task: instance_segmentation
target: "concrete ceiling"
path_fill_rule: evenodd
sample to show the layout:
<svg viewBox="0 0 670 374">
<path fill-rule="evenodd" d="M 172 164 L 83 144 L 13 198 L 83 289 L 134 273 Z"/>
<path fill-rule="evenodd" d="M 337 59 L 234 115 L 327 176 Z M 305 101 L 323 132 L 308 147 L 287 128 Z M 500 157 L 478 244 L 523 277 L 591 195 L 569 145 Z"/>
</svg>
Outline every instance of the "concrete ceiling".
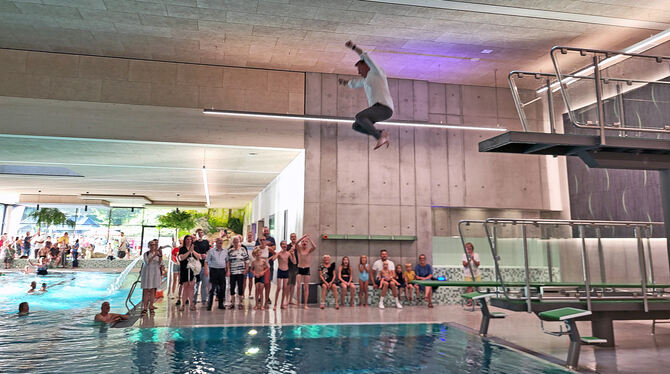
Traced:
<svg viewBox="0 0 670 374">
<path fill-rule="evenodd" d="M 503 85 L 505 73 L 514 69 L 549 71 L 548 49 L 557 44 L 609 49 L 623 48 L 670 27 L 670 2 L 666 0 L 478 0 L 456 1 L 428 0 L 158 0 L 137 1 L 117 0 L 0 0 L 0 46 L 4 47 L 101 55 L 320 72 L 354 73 L 355 54 L 343 48 L 344 41 L 351 39 L 373 54 L 392 77 L 467 84 L 493 85 L 493 70 L 498 69 L 498 84 Z M 489 55 L 480 52 L 486 49 L 493 50 Z"/>
<path fill-rule="evenodd" d="M 65 167 L 85 177 L 53 177 L 0 174 L 0 196 L 4 193 L 35 194 L 41 190 L 41 195 L 81 195 L 87 192 L 98 195 L 143 195 L 156 202 L 205 202 L 202 173 L 203 159 L 207 169 L 208 183 L 212 207 L 232 208 L 244 207 L 302 151 L 297 149 L 264 149 L 253 147 L 205 146 L 159 143 L 46 138 L 6 136 L 0 135 L 0 165 L 52 166 Z"/>
</svg>

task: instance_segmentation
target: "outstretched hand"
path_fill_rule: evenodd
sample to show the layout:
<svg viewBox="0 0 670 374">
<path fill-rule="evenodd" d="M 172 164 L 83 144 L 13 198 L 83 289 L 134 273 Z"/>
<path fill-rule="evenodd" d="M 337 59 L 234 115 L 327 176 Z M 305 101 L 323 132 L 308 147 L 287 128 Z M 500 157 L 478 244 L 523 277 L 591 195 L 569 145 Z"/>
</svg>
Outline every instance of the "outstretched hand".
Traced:
<svg viewBox="0 0 670 374">
<path fill-rule="evenodd" d="M 348 48 L 352 48 L 354 45 L 354 43 L 350 40 L 349 40 L 345 42 L 345 46 Z"/>
</svg>

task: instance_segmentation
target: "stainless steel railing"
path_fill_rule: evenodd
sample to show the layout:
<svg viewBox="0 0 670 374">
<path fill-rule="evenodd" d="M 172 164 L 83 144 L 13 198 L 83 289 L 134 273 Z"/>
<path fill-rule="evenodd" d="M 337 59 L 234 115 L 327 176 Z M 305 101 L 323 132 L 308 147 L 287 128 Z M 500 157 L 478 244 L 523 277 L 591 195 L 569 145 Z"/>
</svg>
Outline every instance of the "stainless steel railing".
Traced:
<svg viewBox="0 0 670 374">
<path fill-rule="evenodd" d="M 586 129 L 597 129 L 601 137 L 601 143 L 605 145 L 605 130 L 613 130 L 623 132 L 633 132 L 670 133 L 670 129 L 664 126 L 659 128 L 639 127 L 627 127 L 623 121 L 623 116 L 620 116 L 621 122 L 617 124 L 606 124 L 603 102 L 603 84 L 607 84 L 611 81 L 617 83 L 617 92 L 622 105 L 623 99 L 620 83 L 625 83 L 628 87 L 636 83 L 644 85 L 651 84 L 670 85 L 670 82 L 654 80 L 632 79 L 625 77 L 602 77 L 601 71 L 628 58 L 639 58 L 654 61 L 658 63 L 670 62 L 670 57 L 606 50 L 557 46 L 551 49 L 550 54 L 562 96 L 570 120 L 576 127 Z M 593 80 L 596 95 L 595 100 L 597 112 L 597 124 L 579 121 L 573 110 L 567 85 L 582 79 Z M 578 53 L 582 56 L 593 55 L 591 64 L 571 73 L 563 74 L 557 56 L 566 54 L 570 52 Z"/>
<path fill-rule="evenodd" d="M 633 229 L 637 246 L 637 253 L 639 268 L 639 287 L 645 311 L 648 311 L 648 285 L 654 282 L 653 272 L 648 272 L 653 265 L 651 258 L 651 245 L 648 246 L 649 268 L 645 254 L 643 236 L 649 243 L 652 227 L 664 224 L 659 222 L 615 221 L 583 220 L 524 219 L 491 218 L 484 220 L 463 220 L 458 222 L 458 229 L 464 252 L 466 240 L 463 226 L 482 225 L 494 262 L 496 279 L 505 298 L 510 299 L 510 290 L 501 270 L 497 241 L 497 227 L 501 225 L 519 225 L 521 229 L 521 235 L 524 264 L 524 296 L 528 312 L 531 312 L 531 304 L 533 299 L 530 281 L 531 274 L 529 262 L 528 235 L 527 230 L 529 226 L 540 227 L 547 226 L 576 228 L 581 244 L 581 256 L 582 278 L 587 309 L 591 310 L 593 297 L 592 292 L 592 284 L 589 255 L 587 249 L 585 232 L 587 228 L 593 229 L 596 235 L 598 256 L 600 261 L 601 280 L 605 281 L 604 262 L 605 254 L 603 248 L 601 231 L 602 227 L 628 227 Z M 547 264 L 550 282 L 554 281 L 551 277 L 553 266 L 550 260 L 551 254 L 548 249 L 547 253 L 548 259 Z M 468 264 L 472 273 L 472 267 Z"/>
<path fill-rule="evenodd" d="M 571 123 L 577 128 L 599 131 L 601 143 L 605 145 L 605 131 L 616 131 L 623 137 L 627 132 L 644 133 L 657 133 L 670 134 L 670 126 L 661 124 L 657 127 L 633 127 L 626 124 L 624 113 L 624 100 L 623 95 L 625 91 L 651 84 L 656 85 L 670 85 L 667 81 L 639 79 L 624 76 L 614 77 L 609 76 L 603 77 L 602 72 L 618 63 L 631 58 L 638 58 L 659 63 L 670 63 L 670 57 L 594 49 L 558 46 L 551 49 L 550 54 L 555 73 L 546 73 L 522 71 L 513 71 L 508 74 L 508 82 L 517 111 L 524 131 L 528 131 L 529 123 L 525 109 L 529 105 L 544 100 L 549 114 L 550 133 L 556 133 L 556 127 L 554 121 L 554 103 L 553 92 L 560 92 L 566 110 Z M 596 96 L 591 99 L 596 109 L 596 122 L 578 119 L 568 86 L 581 80 L 592 81 Z M 563 72 L 559 62 L 558 56 L 567 54 L 571 52 L 578 53 L 583 57 L 593 55 L 592 61 L 588 64 L 568 73 Z M 603 86 L 615 83 L 615 90 L 612 94 L 616 100 L 616 105 L 620 111 L 617 122 L 606 123 L 604 103 L 607 99 L 603 91 Z M 526 77 L 531 77 L 542 82 L 536 86 L 536 96 L 528 101 L 523 100 L 520 93 L 518 80 Z"/>
</svg>

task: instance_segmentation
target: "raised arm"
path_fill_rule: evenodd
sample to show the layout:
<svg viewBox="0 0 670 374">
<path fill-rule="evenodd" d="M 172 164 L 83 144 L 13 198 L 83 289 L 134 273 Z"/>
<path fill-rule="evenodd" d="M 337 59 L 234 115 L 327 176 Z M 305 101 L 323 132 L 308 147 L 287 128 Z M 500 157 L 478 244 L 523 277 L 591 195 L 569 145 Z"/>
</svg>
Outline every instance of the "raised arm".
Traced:
<svg viewBox="0 0 670 374">
<path fill-rule="evenodd" d="M 351 49 L 359 55 L 365 62 L 371 70 L 375 71 L 380 72 L 381 70 L 376 64 L 368 55 L 368 54 L 361 49 L 361 48 L 356 45 L 350 40 L 345 43 L 345 46 Z"/>
<path fill-rule="evenodd" d="M 314 251 L 317 247 L 316 245 L 309 234 L 308 233 L 307 237 L 310 243 L 311 247 L 309 251 L 310 253 Z"/>
</svg>

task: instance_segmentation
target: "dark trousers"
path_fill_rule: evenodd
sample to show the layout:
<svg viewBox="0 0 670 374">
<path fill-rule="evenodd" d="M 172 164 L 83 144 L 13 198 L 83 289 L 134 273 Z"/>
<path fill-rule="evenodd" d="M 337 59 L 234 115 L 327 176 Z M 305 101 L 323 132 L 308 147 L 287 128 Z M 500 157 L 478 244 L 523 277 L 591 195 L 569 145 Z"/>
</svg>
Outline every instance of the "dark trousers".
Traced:
<svg viewBox="0 0 670 374">
<path fill-rule="evenodd" d="M 226 269 L 224 268 L 221 269 L 217 268 L 210 268 L 210 281 L 211 285 L 209 293 L 208 306 L 211 306 L 213 303 L 213 298 L 215 291 L 218 299 L 218 307 L 223 308 L 224 303 L 225 299 L 226 279 Z"/>
<path fill-rule="evenodd" d="M 381 131 L 375 128 L 374 123 L 388 119 L 392 116 L 393 112 L 390 108 L 381 104 L 377 103 L 372 106 L 356 114 L 354 123 L 352 127 L 355 131 L 372 136 L 376 139 L 379 139 L 381 135 Z"/>
</svg>

